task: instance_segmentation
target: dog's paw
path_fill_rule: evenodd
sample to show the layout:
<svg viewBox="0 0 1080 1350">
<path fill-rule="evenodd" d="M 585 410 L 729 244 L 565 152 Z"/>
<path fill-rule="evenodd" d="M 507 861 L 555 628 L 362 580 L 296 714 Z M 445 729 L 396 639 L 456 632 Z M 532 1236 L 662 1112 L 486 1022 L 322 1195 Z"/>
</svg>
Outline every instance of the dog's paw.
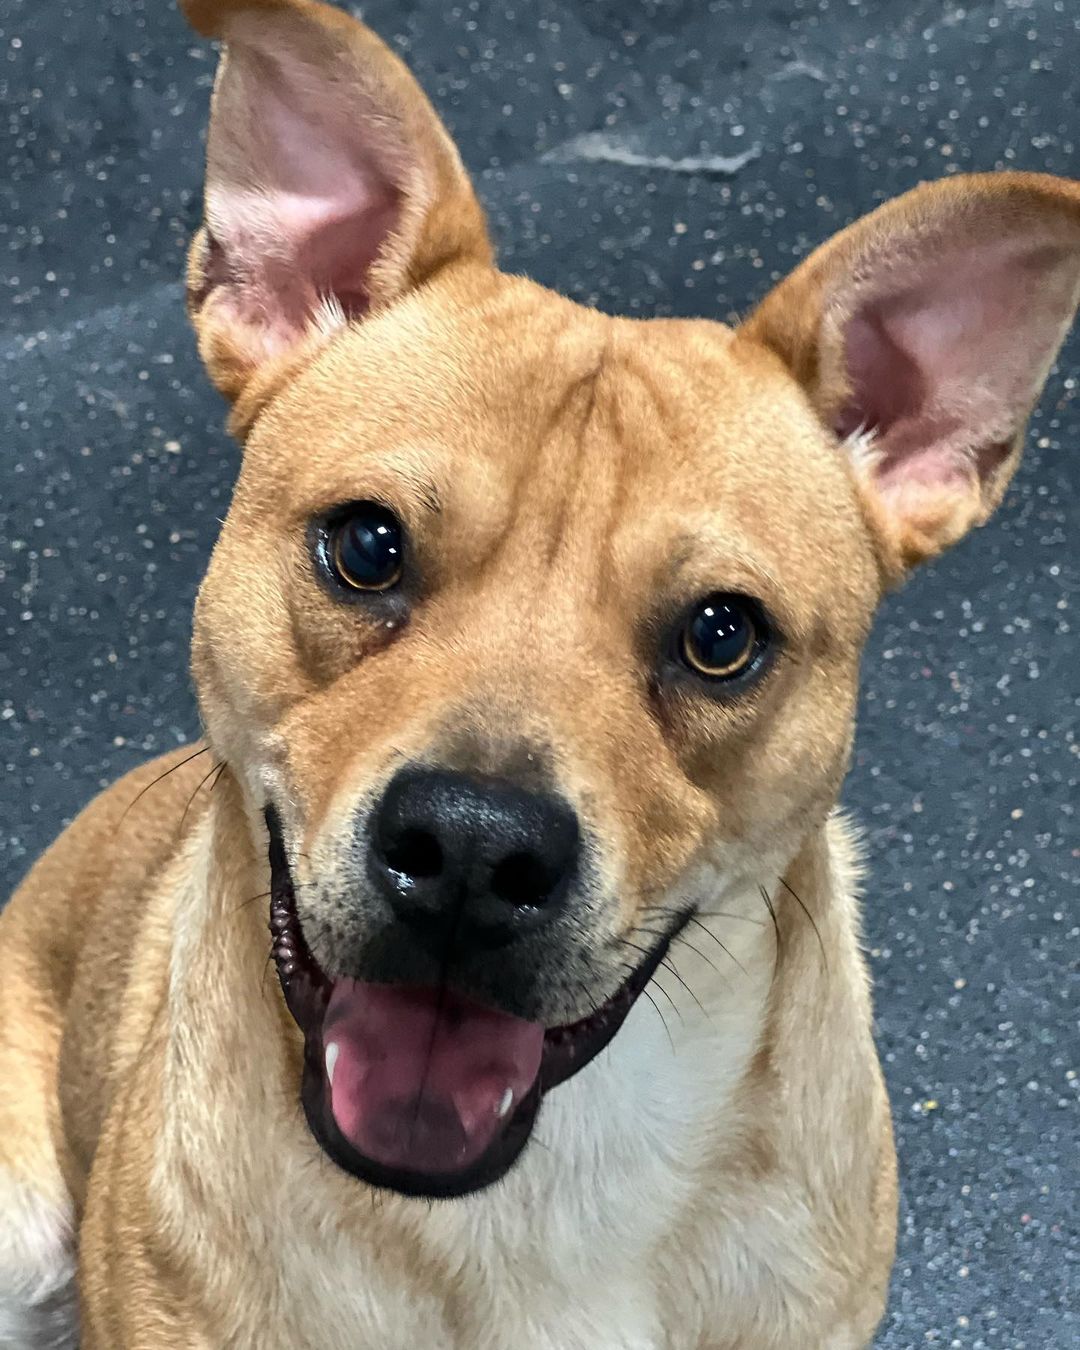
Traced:
<svg viewBox="0 0 1080 1350">
<path fill-rule="evenodd" d="M 0 1348 L 10 1350 L 76 1350 L 78 1340 L 71 1215 L 69 1208 L 39 1195 L 23 1183 L 0 1176 Z"/>
</svg>

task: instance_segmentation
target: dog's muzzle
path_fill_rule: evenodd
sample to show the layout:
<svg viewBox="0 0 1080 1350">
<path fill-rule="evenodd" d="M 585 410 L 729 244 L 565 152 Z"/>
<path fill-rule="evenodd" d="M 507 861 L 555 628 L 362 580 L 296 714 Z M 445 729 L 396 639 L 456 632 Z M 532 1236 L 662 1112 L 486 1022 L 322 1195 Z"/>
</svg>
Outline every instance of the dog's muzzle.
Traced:
<svg viewBox="0 0 1080 1350">
<path fill-rule="evenodd" d="M 440 770 L 409 767 L 394 777 L 364 831 L 368 882 L 392 917 L 381 950 L 390 952 L 371 978 L 328 978 L 304 938 L 278 815 L 267 809 L 272 877 L 271 925 L 274 952 L 286 1001 L 306 1040 L 302 1102 L 313 1134 L 330 1156 L 354 1176 L 406 1194 L 448 1197 L 479 1189 L 504 1175 L 528 1140 L 543 1094 L 587 1064 L 610 1041 L 659 963 L 681 922 L 674 925 L 614 995 L 586 1019 L 553 1028 L 523 1012 L 505 979 L 498 995 L 482 997 L 460 977 L 472 965 L 522 973 L 523 959 L 562 920 L 580 864 L 581 840 L 576 814 L 558 796 Z"/>
</svg>

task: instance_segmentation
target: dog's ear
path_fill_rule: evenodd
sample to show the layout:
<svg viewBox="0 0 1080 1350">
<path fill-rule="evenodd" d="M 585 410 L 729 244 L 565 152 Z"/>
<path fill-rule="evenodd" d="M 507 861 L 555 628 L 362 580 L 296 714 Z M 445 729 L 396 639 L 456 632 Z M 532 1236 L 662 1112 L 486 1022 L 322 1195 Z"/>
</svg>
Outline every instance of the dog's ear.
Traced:
<svg viewBox="0 0 1080 1350">
<path fill-rule="evenodd" d="M 321 331 L 383 306 L 463 258 L 490 264 L 491 252 L 484 218 L 454 144 L 416 81 L 384 43 L 350 15 L 311 0 L 180 0 L 189 20 L 202 35 L 222 38 L 224 47 L 213 97 L 208 143 L 204 226 L 191 247 L 187 294 L 204 361 L 213 380 L 227 397 L 237 400 L 257 373 Z"/>
<path fill-rule="evenodd" d="M 1073 318 L 1080 295 L 1080 184 L 1041 175 L 1005 173 L 957 177 L 915 189 L 862 219 L 820 248 L 770 294 L 739 330 L 742 339 L 765 344 L 789 367 L 830 429 L 845 443 L 878 529 L 888 570 L 895 577 L 916 562 L 935 555 L 988 516 L 1000 500 L 1019 459 L 1025 425 Z"/>
</svg>

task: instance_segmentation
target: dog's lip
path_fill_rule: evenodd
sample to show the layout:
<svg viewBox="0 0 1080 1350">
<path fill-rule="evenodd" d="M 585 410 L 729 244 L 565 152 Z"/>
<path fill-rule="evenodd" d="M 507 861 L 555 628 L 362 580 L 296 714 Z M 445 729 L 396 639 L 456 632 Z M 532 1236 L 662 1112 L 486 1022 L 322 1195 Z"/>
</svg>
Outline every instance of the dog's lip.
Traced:
<svg viewBox="0 0 1080 1350">
<path fill-rule="evenodd" d="M 270 839 L 271 887 L 270 924 L 275 962 L 286 1003 L 305 1040 L 302 1102 L 310 1129 L 326 1153 L 347 1172 L 379 1187 L 426 1198 L 449 1198 L 479 1190 L 504 1176 L 527 1144 L 543 1095 L 584 1068 L 610 1043 L 689 916 L 680 915 L 614 994 L 590 1014 L 574 1022 L 545 1028 L 540 1070 L 531 1090 L 517 1103 L 487 1152 L 469 1167 L 451 1174 L 406 1172 L 383 1165 L 360 1153 L 342 1134 L 335 1121 L 326 1090 L 325 1059 L 322 1028 L 334 984 L 312 956 L 301 930 L 282 832 L 276 812 L 269 806 L 265 812 Z"/>
</svg>

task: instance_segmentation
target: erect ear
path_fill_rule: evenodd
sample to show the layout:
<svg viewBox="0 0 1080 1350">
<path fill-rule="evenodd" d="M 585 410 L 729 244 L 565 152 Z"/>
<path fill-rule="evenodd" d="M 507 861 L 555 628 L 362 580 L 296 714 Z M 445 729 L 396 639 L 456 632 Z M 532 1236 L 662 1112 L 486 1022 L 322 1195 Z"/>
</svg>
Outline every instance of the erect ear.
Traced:
<svg viewBox="0 0 1080 1350">
<path fill-rule="evenodd" d="M 1080 300 L 1080 184 L 1043 175 L 1004 173 L 957 177 L 917 188 L 854 224 L 816 251 L 770 294 L 739 330 L 740 337 L 771 347 L 803 385 L 820 415 L 851 453 L 893 573 L 938 553 L 992 513 L 1018 463 L 1026 424 Z"/>
<path fill-rule="evenodd" d="M 208 143 L 204 227 L 191 245 L 187 298 L 204 360 L 213 381 L 229 398 L 238 398 L 255 374 L 319 332 L 384 305 L 452 263 L 469 258 L 490 264 L 491 250 L 481 210 L 451 138 L 406 67 L 373 33 L 349 15 L 313 0 L 181 0 L 187 16 L 199 32 L 225 41 L 212 103 Z"/>
</svg>

